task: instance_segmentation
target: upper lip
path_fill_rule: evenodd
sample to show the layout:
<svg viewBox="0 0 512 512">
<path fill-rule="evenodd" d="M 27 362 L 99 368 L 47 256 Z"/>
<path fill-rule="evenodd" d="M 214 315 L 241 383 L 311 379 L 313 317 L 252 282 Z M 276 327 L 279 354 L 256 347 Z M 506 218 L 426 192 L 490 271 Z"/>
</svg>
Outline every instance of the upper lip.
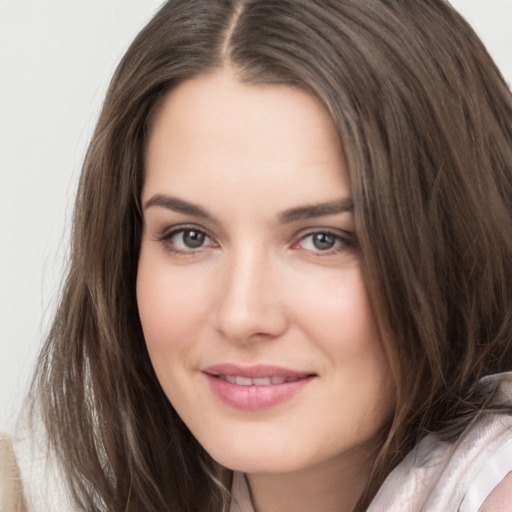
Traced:
<svg viewBox="0 0 512 512">
<path fill-rule="evenodd" d="M 224 375 L 238 376 L 250 378 L 278 377 L 291 378 L 298 378 L 312 376 L 316 374 L 314 372 L 304 371 L 299 371 L 273 365 L 257 365 L 247 366 L 230 363 L 224 363 L 222 364 L 218 364 L 204 368 L 202 372 L 213 376 L 220 375 Z"/>
</svg>

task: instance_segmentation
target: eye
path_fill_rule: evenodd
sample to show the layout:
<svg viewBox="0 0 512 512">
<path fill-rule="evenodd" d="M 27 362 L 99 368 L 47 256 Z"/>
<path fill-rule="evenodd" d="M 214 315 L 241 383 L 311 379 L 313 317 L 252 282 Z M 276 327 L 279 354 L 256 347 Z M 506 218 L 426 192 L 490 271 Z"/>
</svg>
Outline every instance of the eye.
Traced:
<svg viewBox="0 0 512 512">
<path fill-rule="evenodd" d="M 184 247 L 195 249 L 200 247 L 204 244 L 207 237 L 205 233 L 200 231 L 191 229 L 187 229 L 180 232 L 174 235 L 175 243 Z"/>
<path fill-rule="evenodd" d="M 179 254 L 194 254 L 194 252 L 203 248 L 217 245 L 204 231 L 194 227 L 180 227 L 175 229 L 174 229 L 160 237 L 159 240 L 163 244 L 165 249 L 171 252 Z"/>
<path fill-rule="evenodd" d="M 308 245 L 308 249 L 315 249 L 321 251 L 325 251 L 333 248 L 336 244 L 337 240 L 335 235 L 330 233 L 314 233 L 303 238 L 304 245 Z"/>
<path fill-rule="evenodd" d="M 318 231 L 313 233 L 309 233 L 301 237 L 294 247 L 297 248 L 317 253 L 325 253 L 326 255 L 350 249 L 354 247 L 353 237 L 348 233 L 344 236 L 328 231 Z"/>
</svg>

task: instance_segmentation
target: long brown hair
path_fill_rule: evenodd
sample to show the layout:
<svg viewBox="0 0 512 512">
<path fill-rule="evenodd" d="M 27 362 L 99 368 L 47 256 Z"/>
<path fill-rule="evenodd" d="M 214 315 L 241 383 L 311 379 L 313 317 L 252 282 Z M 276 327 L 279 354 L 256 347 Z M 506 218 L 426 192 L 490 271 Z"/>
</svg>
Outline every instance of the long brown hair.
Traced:
<svg viewBox="0 0 512 512">
<path fill-rule="evenodd" d="M 115 73 L 85 160 L 75 207 L 70 265 L 57 314 L 41 355 L 33 385 L 51 446 L 61 461 L 76 505 L 86 511 L 219 511 L 228 506 L 231 474 L 208 456 L 181 421 L 157 381 L 147 353 L 137 311 L 135 285 L 142 224 L 139 202 L 144 176 L 143 156 L 149 121 L 166 93 L 181 81 L 229 64 L 245 83 L 288 84 L 312 93 L 324 103 L 336 124 L 347 155 L 352 182 L 356 225 L 367 285 L 393 373 L 397 406 L 391 424 L 386 425 L 368 484 L 356 510 L 364 510 L 390 471 L 428 431 L 453 442 L 490 403 L 494 391 L 480 384 L 480 377 L 512 368 L 512 96 L 479 39 L 459 15 L 443 0 L 172 0 L 166 3 L 133 42 Z"/>
</svg>

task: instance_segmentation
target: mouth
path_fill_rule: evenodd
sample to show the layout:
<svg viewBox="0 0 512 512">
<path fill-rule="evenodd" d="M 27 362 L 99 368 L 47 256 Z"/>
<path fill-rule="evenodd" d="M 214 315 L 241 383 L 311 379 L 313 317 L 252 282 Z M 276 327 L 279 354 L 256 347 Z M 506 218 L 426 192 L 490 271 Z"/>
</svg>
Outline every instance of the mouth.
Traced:
<svg viewBox="0 0 512 512">
<path fill-rule="evenodd" d="M 226 404 L 234 408 L 253 411 L 267 409 L 290 399 L 318 376 L 314 373 L 297 371 L 275 366 L 262 365 L 247 367 L 231 364 L 223 364 L 206 368 L 202 371 L 207 378 L 211 389 L 216 397 Z"/>
<path fill-rule="evenodd" d="M 295 382 L 305 377 L 287 377 L 277 376 L 253 378 L 247 377 L 240 375 L 212 375 L 212 377 L 221 379 L 233 384 L 241 386 L 265 386 L 276 385 L 285 383 L 290 382 Z"/>
</svg>

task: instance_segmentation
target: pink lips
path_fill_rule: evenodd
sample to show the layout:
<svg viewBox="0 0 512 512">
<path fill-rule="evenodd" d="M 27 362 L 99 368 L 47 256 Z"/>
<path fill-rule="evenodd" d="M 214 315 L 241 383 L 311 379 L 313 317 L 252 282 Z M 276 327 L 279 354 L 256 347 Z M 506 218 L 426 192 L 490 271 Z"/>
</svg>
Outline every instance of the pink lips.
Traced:
<svg viewBox="0 0 512 512">
<path fill-rule="evenodd" d="M 316 375 L 309 373 L 299 372 L 275 366 L 261 365 L 247 367 L 231 364 L 221 364 L 209 367 L 202 370 L 206 377 L 214 394 L 228 405 L 236 408 L 254 411 L 269 408 L 287 400 L 300 391 L 304 386 L 312 381 Z"/>
</svg>

